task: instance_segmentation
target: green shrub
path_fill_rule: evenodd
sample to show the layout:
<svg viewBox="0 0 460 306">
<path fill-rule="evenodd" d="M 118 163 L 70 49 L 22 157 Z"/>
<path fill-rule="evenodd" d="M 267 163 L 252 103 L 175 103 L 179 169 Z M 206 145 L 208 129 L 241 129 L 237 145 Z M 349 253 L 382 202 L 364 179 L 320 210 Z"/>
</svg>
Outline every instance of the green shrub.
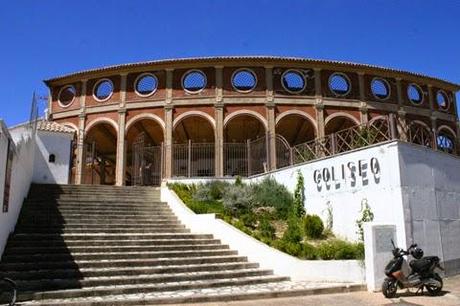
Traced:
<svg viewBox="0 0 460 306">
<path fill-rule="evenodd" d="M 308 243 L 304 243 L 303 245 L 302 243 L 302 249 L 301 258 L 309 260 L 312 260 L 317 259 L 317 252 L 316 248 L 312 245 Z"/>
<path fill-rule="evenodd" d="M 204 184 L 200 184 L 196 185 L 196 190 L 194 194 L 193 195 L 193 199 L 197 200 L 198 201 L 213 201 L 220 200 L 225 190 L 229 184 L 230 183 L 219 181 L 213 181 Z"/>
<path fill-rule="evenodd" d="M 358 259 L 363 258 L 362 254 L 363 245 L 359 243 L 353 243 L 342 240 L 330 240 L 332 241 L 327 241 L 320 244 L 317 249 L 318 256 L 324 260 L 329 260 Z"/>
<path fill-rule="evenodd" d="M 237 176 L 235 180 L 235 183 L 233 183 L 237 186 L 241 186 L 244 185 L 240 176 Z"/>
<path fill-rule="evenodd" d="M 299 220 L 299 219 L 291 217 L 288 221 L 288 226 L 286 230 L 283 235 L 282 240 L 287 241 L 285 242 L 299 243 L 303 240 L 303 235 Z"/>
<path fill-rule="evenodd" d="M 304 230 L 306 235 L 310 238 L 316 239 L 321 237 L 324 229 L 324 226 L 322 221 L 320 217 L 316 215 L 308 215 L 303 218 L 303 224 Z"/>
<path fill-rule="evenodd" d="M 305 193 L 304 178 L 300 170 L 298 170 L 297 173 L 297 182 L 296 187 L 294 193 L 294 212 L 299 218 L 304 216 L 306 212 L 305 211 Z"/>
<path fill-rule="evenodd" d="M 268 239 L 272 240 L 275 239 L 275 229 L 270 222 L 268 218 L 264 217 L 260 220 L 260 221 L 257 228 L 259 232 L 260 237 L 264 239 Z"/>
<path fill-rule="evenodd" d="M 167 185 L 169 186 L 168 187 L 174 191 L 182 201 L 186 204 L 190 203 L 193 199 L 193 193 L 195 192 L 195 188 L 194 184 L 190 185 L 179 183 L 171 183 Z"/>
<path fill-rule="evenodd" d="M 291 212 L 293 211 L 293 199 L 292 194 L 288 191 L 284 185 L 280 184 L 274 179 L 269 176 L 257 184 L 252 184 L 251 187 L 253 196 L 252 199 L 255 206 L 260 207 L 274 207 L 278 216 L 282 219 L 286 220 Z"/>
<path fill-rule="evenodd" d="M 243 223 L 246 227 L 253 228 L 255 228 L 255 225 L 257 221 L 255 214 L 249 211 L 249 212 L 242 214 L 239 218 Z"/>
<path fill-rule="evenodd" d="M 222 197 L 222 201 L 223 205 L 228 212 L 233 215 L 237 215 L 237 214 L 242 212 L 246 212 L 251 209 L 252 205 L 252 199 L 251 190 L 249 186 L 245 185 L 228 185 Z"/>
<path fill-rule="evenodd" d="M 281 251 L 293 256 L 299 257 L 301 255 L 302 251 L 302 244 L 300 243 L 292 242 L 281 239 L 282 240 L 279 240 L 275 241 L 274 246 Z"/>
</svg>

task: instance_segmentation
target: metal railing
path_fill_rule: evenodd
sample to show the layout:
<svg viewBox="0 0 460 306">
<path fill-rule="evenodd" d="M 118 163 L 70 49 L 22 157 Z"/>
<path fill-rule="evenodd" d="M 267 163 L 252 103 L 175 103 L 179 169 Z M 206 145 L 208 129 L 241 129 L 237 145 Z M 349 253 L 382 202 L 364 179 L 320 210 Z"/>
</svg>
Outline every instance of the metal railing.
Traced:
<svg viewBox="0 0 460 306">
<path fill-rule="evenodd" d="M 215 143 L 193 143 L 190 141 L 185 144 L 174 144 L 172 147 L 172 175 L 176 177 L 211 177 L 215 175 Z"/>
</svg>

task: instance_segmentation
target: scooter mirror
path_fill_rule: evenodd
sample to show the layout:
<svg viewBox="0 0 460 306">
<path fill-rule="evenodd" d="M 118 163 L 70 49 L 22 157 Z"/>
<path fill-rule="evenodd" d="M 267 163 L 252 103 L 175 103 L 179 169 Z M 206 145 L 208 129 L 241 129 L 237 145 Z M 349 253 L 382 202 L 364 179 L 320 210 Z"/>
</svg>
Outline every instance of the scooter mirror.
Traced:
<svg viewBox="0 0 460 306">
<path fill-rule="evenodd" d="M 391 239 L 391 242 L 394 249 L 396 249 L 396 247 L 394 243 L 393 239 Z"/>
</svg>

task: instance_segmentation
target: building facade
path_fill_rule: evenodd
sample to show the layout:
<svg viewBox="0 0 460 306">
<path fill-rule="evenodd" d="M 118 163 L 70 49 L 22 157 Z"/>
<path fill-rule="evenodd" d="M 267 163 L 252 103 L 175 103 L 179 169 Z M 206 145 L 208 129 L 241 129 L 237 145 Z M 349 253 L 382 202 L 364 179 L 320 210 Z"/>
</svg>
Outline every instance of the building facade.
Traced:
<svg viewBox="0 0 460 306">
<path fill-rule="evenodd" d="M 454 154 L 458 154 L 460 129 L 458 125 L 455 93 L 460 89 L 459 85 L 435 78 L 408 72 L 361 64 L 282 57 L 216 57 L 166 60 L 121 65 L 79 72 L 44 81 L 50 89 L 49 110 L 51 120 L 76 130 L 73 176 L 74 183 L 158 185 L 163 179 L 175 177 L 208 177 L 249 176 L 327 155 L 343 152 L 357 147 L 393 139 L 399 139 Z"/>
</svg>

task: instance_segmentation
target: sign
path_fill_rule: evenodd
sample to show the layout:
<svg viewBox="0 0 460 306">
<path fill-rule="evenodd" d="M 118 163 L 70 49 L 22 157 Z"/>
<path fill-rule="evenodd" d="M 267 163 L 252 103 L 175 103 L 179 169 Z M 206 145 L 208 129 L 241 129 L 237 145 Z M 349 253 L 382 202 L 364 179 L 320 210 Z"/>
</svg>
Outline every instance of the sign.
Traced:
<svg viewBox="0 0 460 306">
<path fill-rule="evenodd" d="M 362 159 L 355 161 L 351 161 L 337 165 L 314 170 L 313 175 L 313 180 L 317 187 L 318 193 L 324 190 L 339 189 L 348 186 L 352 187 L 369 185 L 370 180 L 373 180 L 377 185 L 380 181 L 381 170 L 379 160 L 375 157 L 368 159 Z"/>
</svg>

